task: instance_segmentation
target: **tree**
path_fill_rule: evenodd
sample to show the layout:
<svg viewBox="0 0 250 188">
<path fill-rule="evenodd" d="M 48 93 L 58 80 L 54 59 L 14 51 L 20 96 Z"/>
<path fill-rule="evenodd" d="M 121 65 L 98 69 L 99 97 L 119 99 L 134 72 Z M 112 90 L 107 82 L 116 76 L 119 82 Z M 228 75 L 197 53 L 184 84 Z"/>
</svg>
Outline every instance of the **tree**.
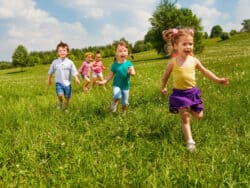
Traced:
<svg viewBox="0 0 250 188">
<path fill-rule="evenodd" d="M 214 27 L 213 25 L 213 29 L 212 27 L 210 38 L 219 37 L 220 37 L 223 32 L 223 30 L 220 25 L 215 25 Z"/>
<path fill-rule="evenodd" d="M 229 33 L 225 32 L 221 32 L 223 33 L 220 35 L 221 40 L 226 40 L 230 38 Z"/>
<path fill-rule="evenodd" d="M 195 29 L 194 44 L 195 44 L 194 49 L 195 52 L 201 52 L 203 48 L 203 46 L 201 42 L 202 40 L 202 27 L 200 23 L 201 21 L 194 15 L 190 9 L 183 8 L 179 9 L 175 6 L 176 0 L 173 4 L 171 1 L 167 0 L 162 0 L 154 12 L 150 20 L 152 26 L 145 36 L 144 40 L 151 43 L 154 49 L 156 49 L 158 53 L 161 53 L 165 51 L 164 47 L 166 43 L 163 39 L 162 35 L 162 31 L 172 28 L 176 28 L 191 27 Z"/>
<path fill-rule="evenodd" d="M 206 31 L 203 35 L 204 40 L 205 39 L 208 39 L 208 33 Z"/>
<path fill-rule="evenodd" d="M 27 61 L 27 66 L 35 66 L 35 64 L 41 64 L 41 59 L 37 56 L 29 55 Z"/>
<path fill-rule="evenodd" d="M 28 52 L 26 48 L 24 47 L 26 46 L 20 45 L 19 45 L 14 52 L 12 56 L 12 64 L 15 66 L 21 66 L 22 68 L 26 66 L 28 62 Z"/>
<path fill-rule="evenodd" d="M 243 23 L 241 25 L 244 27 L 240 30 L 243 32 L 250 32 L 250 19 L 243 20 Z"/>
<path fill-rule="evenodd" d="M 231 30 L 230 33 L 231 36 L 235 35 L 236 33 L 237 35 L 237 31 L 235 30 Z"/>
</svg>

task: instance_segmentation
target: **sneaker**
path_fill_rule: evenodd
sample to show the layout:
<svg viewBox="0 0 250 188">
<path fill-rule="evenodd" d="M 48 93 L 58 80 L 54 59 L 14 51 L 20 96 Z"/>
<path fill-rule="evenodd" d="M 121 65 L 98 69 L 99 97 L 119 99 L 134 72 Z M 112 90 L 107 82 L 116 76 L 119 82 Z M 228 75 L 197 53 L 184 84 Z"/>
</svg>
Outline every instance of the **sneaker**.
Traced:
<svg viewBox="0 0 250 188">
<path fill-rule="evenodd" d="M 111 102 L 110 111 L 112 112 L 116 112 L 118 103 L 116 100 L 116 102 L 114 101 Z"/>
<path fill-rule="evenodd" d="M 58 102 L 57 107 L 58 110 L 61 110 L 62 108 L 62 102 Z"/>
<path fill-rule="evenodd" d="M 187 150 L 191 152 L 195 152 L 196 150 L 195 142 L 193 141 L 188 141 L 187 144 Z"/>
</svg>

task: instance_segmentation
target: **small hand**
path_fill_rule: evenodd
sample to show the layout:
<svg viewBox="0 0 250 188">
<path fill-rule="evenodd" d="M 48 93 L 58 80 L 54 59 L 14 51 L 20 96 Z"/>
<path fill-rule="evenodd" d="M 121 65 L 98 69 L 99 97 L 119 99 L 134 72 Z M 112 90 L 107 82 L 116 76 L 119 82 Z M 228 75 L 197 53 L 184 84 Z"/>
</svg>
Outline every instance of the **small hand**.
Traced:
<svg viewBox="0 0 250 188">
<path fill-rule="evenodd" d="M 100 81 L 96 81 L 97 84 L 101 86 L 101 85 L 105 85 L 107 82 L 107 80 L 104 80 Z"/>
<path fill-rule="evenodd" d="M 131 74 L 132 70 L 132 68 L 130 66 L 128 69 L 128 74 Z"/>
<path fill-rule="evenodd" d="M 47 80 L 47 86 L 49 87 L 51 84 L 51 80 Z"/>
<path fill-rule="evenodd" d="M 224 85 L 228 85 L 229 83 L 229 78 L 220 78 L 218 82 Z"/>
<path fill-rule="evenodd" d="M 164 95 L 168 94 L 167 93 L 167 88 L 163 88 L 162 90 L 161 88 L 161 93 Z"/>
<path fill-rule="evenodd" d="M 75 82 L 78 84 L 80 84 L 80 81 L 77 75 L 75 78 Z"/>
</svg>

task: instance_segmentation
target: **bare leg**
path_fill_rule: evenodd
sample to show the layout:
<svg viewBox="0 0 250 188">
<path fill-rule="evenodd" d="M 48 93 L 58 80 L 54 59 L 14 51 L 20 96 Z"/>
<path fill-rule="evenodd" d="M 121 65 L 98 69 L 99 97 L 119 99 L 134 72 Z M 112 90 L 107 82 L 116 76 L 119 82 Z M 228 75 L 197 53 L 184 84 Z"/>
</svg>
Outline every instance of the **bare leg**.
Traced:
<svg viewBox="0 0 250 188">
<path fill-rule="evenodd" d="M 70 98 L 65 98 L 65 109 L 68 110 L 69 106 Z"/>
<path fill-rule="evenodd" d="M 179 111 L 181 119 L 181 123 L 182 129 L 185 139 L 187 145 L 187 149 L 191 152 L 194 152 L 196 150 L 195 143 L 192 137 L 192 135 L 190 123 L 190 118 L 192 113 L 189 108 L 181 108 Z M 198 115 L 198 113 L 195 114 L 196 118 L 202 115 L 202 113 L 199 114 L 199 116 Z"/>
<path fill-rule="evenodd" d="M 98 78 L 93 78 L 92 83 L 93 88 L 94 87 L 96 83 L 97 79 Z"/>
<path fill-rule="evenodd" d="M 126 115 L 127 110 L 128 106 L 129 105 L 122 105 L 122 115 Z"/>
<path fill-rule="evenodd" d="M 58 100 L 57 109 L 61 109 L 62 107 L 63 99 L 63 95 L 58 95 Z"/>
<path fill-rule="evenodd" d="M 119 101 L 119 99 L 113 99 L 111 103 L 110 110 L 112 112 L 116 112 L 118 103 Z"/>
<path fill-rule="evenodd" d="M 179 111 L 181 119 L 181 123 L 182 129 L 186 142 L 191 141 L 189 140 L 193 140 L 192 135 L 190 124 L 190 114 L 188 108 L 181 108 Z"/>
<path fill-rule="evenodd" d="M 87 91 L 88 90 L 88 86 L 90 82 L 90 79 L 87 77 L 83 78 L 85 79 L 85 82 L 83 86 L 83 91 Z"/>
<path fill-rule="evenodd" d="M 197 112 L 195 112 L 191 110 L 190 109 L 190 114 L 191 112 L 192 116 L 198 119 L 201 119 L 203 116 L 203 111 Z"/>
<path fill-rule="evenodd" d="M 104 80 L 103 76 L 98 77 L 99 80 L 102 81 Z M 102 85 L 103 89 L 106 90 L 106 89 L 105 85 Z"/>
</svg>

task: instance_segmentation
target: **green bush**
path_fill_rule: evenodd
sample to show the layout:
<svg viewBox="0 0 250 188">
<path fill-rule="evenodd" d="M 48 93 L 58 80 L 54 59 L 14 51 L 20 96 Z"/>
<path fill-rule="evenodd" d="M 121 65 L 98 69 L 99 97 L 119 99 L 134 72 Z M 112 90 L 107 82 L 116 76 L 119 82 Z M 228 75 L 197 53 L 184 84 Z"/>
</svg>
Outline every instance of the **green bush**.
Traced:
<svg viewBox="0 0 250 188">
<path fill-rule="evenodd" d="M 230 32 L 230 36 L 232 36 L 238 33 L 237 32 L 236 30 L 231 30 Z"/>
<path fill-rule="evenodd" d="M 223 40 L 226 40 L 230 38 L 229 33 L 225 32 L 223 32 L 220 37 L 222 41 Z"/>
<path fill-rule="evenodd" d="M 0 62 L 0 70 L 11 68 L 13 67 L 12 63 L 8 62 Z"/>
</svg>

